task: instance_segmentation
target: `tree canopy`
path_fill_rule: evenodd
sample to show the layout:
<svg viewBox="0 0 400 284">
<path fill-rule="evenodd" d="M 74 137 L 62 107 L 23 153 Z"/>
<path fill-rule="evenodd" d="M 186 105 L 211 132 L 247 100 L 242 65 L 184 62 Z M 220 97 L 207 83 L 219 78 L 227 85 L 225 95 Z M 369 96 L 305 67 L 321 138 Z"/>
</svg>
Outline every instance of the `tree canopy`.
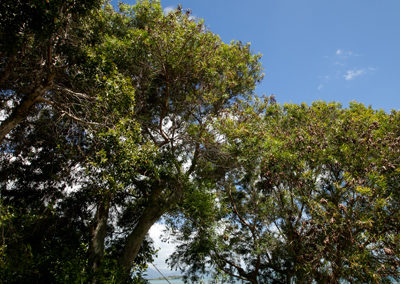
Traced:
<svg viewBox="0 0 400 284">
<path fill-rule="evenodd" d="M 229 281 L 237 278 L 252 283 L 313 282 L 387 282 L 398 276 L 399 258 L 399 153 L 400 121 L 399 112 L 385 113 L 354 103 L 348 109 L 333 103 L 316 102 L 312 105 L 279 105 L 271 98 L 259 99 L 253 91 L 263 76 L 259 55 L 254 54 L 249 45 L 236 41 L 225 43 L 187 10 L 180 7 L 165 15 L 158 0 L 143 0 L 132 6 L 121 3 L 117 9 L 101 1 L 6 1 L 0 2 L 0 213 L 0 278 L 9 283 L 144 283 L 143 273 L 156 252 L 147 234 L 152 225 L 163 217 L 167 219 L 180 245 L 170 260 L 171 267 L 179 268 L 195 283 L 202 274 L 212 273 L 214 277 Z"/>
</svg>

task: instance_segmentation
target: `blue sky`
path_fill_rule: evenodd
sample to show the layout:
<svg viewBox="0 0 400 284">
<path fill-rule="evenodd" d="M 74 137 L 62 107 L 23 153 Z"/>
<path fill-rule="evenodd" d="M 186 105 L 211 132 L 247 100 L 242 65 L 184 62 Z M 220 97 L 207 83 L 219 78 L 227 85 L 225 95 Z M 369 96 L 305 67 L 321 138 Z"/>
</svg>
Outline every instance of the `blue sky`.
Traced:
<svg viewBox="0 0 400 284">
<path fill-rule="evenodd" d="M 176 7 L 180 2 L 184 8 L 190 8 L 196 17 L 203 18 L 208 28 L 215 33 L 219 34 L 224 41 L 238 40 L 251 43 L 253 52 L 263 54 L 262 61 L 265 77 L 257 89 L 258 94 L 275 94 L 278 102 L 310 103 L 315 100 L 337 101 L 346 105 L 353 100 L 385 110 L 400 109 L 400 70 L 400 1 L 396 0 L 251 0 L 244 1 L 236 0 L 161 0 L 162 6 L 167 9 Z"/>
</svg>

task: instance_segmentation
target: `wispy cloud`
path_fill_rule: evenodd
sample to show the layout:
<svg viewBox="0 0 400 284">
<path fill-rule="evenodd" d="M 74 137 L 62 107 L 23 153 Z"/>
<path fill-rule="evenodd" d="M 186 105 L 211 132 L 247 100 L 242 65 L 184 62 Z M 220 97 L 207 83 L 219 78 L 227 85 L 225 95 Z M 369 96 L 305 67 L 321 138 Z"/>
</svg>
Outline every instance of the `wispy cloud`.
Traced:
<svg viewBox="0 0 400 284">
<path fill-rule="evenodd" d="M 167 15 L 175 11 L 176 9 L 177 8 L 172 6 L 168 6 L 163 9 L 164 14 Z M 192 21 L 196 20 L 196 16 L 192 14 L 189 15 L 189 20 L 193 20 Z M 184 10 L 185 13 L 188 10 Z"/>
<path fill-rule="evenodd" d="M 336 50 L 335 55 L 338 57 L 343 57 L 341 58 L 355 56 L 360 56 L 360 55 L 350 50 L 340 49 L 340 48 Z"/>
<path fill-rule="evenodd" d="M 324 76 L 318 76 L 319 81 L 317 85 L 317 90 L 320 91 L 324 89 L 329 87 L 331 81 L 336 80 L 341 80 L 350 81 L 360 77 L 374 73 L 377 69 L 371 66 L 365 65 L 365 58 L 360 54 L 356 52 L 349 49 L 339 48 L 332 50 L 330 55 L 324 56 L 324 58 L 328 59 L 330 66 L 328 64 L 328 74 Z"/>
<path fill-rule="evenodd" d="M 169 7 L 165 7 L 163 10 L 165 15 L 166 15 L 174 11 L 176 9 L 172 6 L 167 6 Z"/>
<path fill-rule="evenodd" d="M 366 73 L 366 69 L 362 68 L 364 69 L 357 69 L 347 70 L 345 75 L 343 76 L 347 81 L 352 80 L 355 78 L 365 74 Z"/>
<path fill-rule="evenodd" d="M 336 62 L 333 62 L 334 65 L 341 66 L 345 66 L 345 63 L 338 61 L 334 61 Z"/>
</svg>

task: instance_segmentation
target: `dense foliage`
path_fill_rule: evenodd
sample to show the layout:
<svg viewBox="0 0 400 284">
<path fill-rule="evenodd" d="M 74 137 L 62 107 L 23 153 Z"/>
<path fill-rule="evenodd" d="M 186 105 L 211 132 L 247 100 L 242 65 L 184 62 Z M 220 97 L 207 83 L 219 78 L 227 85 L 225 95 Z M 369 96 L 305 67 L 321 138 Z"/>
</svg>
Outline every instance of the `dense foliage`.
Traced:
<svg viewBox="0 0 400 284">
<path fill-rule="evenodd" d="M 375 111 L 360 104 L 351 104 L 347 110 L 337 104 L 315 103 L 311 106 L 303 105 L 281 105 L 257 102 L 251 105 L 245 104 L 232 109 L 225 119 L 215 124 L 216 134 L 223 137 L 219 152 L 221 158 L 209 162 L 211 171 L 224 171 L 218 182 L 209 185 L 208 196 L 203 189 L 202 204 L 192 199 L 183 205 L 186 211 L 186 223 L 174 222 L 179 231 L 174 231 L 180 244 L 171 261 L 172 266 L 181 267 L 192 280 L 204 273 L 214 271 L 216 277 L 238 278 L 254 283 L 334 283 L 345 280 L 354 283 L 391 282 L 398 279 L 400 226 L 399 219 L 400 125 L 399 112 L 386 113 L 382 111 Z"/>
<path fill-rule="evenodd" d="M 249 45 L 238 42 L 225 43 L 206 28 L 202 20 L 194 18 L 180 7 L 165 15 L 159 1 L 143 0 L 132 6 L 120 4 L 118 11 L 103 1 L 6 1 L 0 1 L 0 278 L 4 283 L 143 283 L 143 273 L 156 252 L 147 234 L 152 225 L 166 216 L 180 244 L 170 261 L 171 266 L 181 268 L 194 283 L 203 274 L 212 273 L 215 278 L 228 281 L 238 278 L 253 283 L 312 282 L 337 283 L 343 280 L 354 282 L 384 282 L 398 277 L 399 252 L 400 114 L 394 111 L 390 114 L 355 104 L 345 109 L 336 104 L 290 105 L 280 106 L 273 100 L 254 99 L 254 87 L 262 78 L 260 56 L 252 54 Z"/>
</svg>

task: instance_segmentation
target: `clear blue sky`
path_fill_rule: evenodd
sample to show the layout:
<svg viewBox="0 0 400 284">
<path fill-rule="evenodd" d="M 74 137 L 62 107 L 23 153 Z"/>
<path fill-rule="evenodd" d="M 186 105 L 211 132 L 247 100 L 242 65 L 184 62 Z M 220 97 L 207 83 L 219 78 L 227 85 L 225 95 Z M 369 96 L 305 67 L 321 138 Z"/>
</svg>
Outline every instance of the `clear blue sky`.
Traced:
<svg viewBox="0 0 400 284">
<path fill-rule="evenodd" d="M 376 108 L 381 108 L 387 111 L 400 108 L 400 0 L 394 0 L 233 0 L 161 0 L 163 8 L 175 8 L 180 3 L 184 8 L 190 8 L 195 16 L 203 19 L 210 30 L 220 35 L 224 41 L 238 40 L 251 43 L 253 52 L 263 54 L 262 61 L 265 77 L 257 89 L 258 94 L 275 94 L 278 102 L 310 103 L 315 100 L 337 101 L 345 104 L 354 100 Z M 136 3 L 131 0 L 130 4 Z"/>
</svg>

